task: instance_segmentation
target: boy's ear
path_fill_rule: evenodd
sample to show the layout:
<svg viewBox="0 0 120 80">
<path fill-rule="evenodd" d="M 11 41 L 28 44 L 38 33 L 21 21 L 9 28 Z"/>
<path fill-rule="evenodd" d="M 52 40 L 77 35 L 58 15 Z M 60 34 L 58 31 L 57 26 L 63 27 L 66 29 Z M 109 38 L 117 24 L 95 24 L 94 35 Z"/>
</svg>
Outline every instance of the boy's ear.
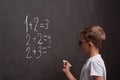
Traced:
<svg viewBox="0 0 120 80">
<path fill-rule="evenodd" d="M 89 45 L 88 43 L 89 47 L 91 47 L 93 46 L 93 43 L 89 41 Z"/>
</svg>

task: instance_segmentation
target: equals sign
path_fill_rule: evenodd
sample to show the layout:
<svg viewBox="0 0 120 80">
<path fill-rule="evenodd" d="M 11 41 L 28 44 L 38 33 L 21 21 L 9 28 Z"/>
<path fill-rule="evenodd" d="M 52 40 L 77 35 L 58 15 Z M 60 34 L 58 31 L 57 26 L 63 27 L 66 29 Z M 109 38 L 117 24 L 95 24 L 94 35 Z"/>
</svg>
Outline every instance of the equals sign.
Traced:
<svg viewBox="0 0 120 80">
<path fill-rule="evenodd" d="M 45 27 L 43 23 L 41 23 L 40 26 L 42 28 L 44 28 Z"/>
<path fill-rule="evenodd" d="M 43 35 L 44 38 L 47 38 L 47 35 Z M 47 41 L 47 39 L 42 39 L 45 41 Z"/>
</svg>

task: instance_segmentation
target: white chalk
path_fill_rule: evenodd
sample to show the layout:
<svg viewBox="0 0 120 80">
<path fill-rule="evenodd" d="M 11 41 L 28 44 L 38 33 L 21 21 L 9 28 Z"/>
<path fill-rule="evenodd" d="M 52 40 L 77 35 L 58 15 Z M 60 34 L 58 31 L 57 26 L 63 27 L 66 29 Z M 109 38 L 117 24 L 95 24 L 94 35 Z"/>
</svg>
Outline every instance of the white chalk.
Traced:
<svg viewBox="0 0 120 80">
<path fill-rule="evenodd" d="M 71 67 L 72 66 L 67 60 L 63 60 L 63 63 L 68 62 L 68 65 Z"/>
</svg>

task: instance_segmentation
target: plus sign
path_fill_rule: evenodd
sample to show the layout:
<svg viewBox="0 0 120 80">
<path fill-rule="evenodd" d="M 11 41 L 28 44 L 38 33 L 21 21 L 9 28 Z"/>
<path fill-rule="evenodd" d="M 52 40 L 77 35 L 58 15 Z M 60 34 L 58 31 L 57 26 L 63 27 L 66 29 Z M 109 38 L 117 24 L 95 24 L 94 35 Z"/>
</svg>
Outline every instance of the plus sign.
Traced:
<svg viewBox="0 0 120 80">
<path fill-rule="evenodd" d="M 33 38 L 33 39 L 35 43 L 36 37 Z"/>
<path fill-rule="evenodd" d="M 32 25 L 34 25 L 30 22 L 29 24 L 30 28 L 31 29 L 32 29 Z"/>
<path fill-rule="evenodd" d="M 35 54 L 33 55 L 35 55 L 37 51 L 35 49 L 31 51 Z"/>
</svg>

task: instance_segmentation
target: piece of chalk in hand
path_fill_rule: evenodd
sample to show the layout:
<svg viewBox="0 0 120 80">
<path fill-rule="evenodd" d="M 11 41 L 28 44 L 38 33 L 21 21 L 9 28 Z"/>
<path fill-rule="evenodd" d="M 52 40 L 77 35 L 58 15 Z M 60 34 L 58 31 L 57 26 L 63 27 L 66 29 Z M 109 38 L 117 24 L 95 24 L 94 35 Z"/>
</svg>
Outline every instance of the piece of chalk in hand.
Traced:
<svg viewBox="0 0 120 80">
<path fill-rule="evenodd" d="M 68 65 L 71 67 L 72 66 L 68 61 Z M 67 60 L 63 60 L 63 63 L 67 62 Z"/>
</svg>

